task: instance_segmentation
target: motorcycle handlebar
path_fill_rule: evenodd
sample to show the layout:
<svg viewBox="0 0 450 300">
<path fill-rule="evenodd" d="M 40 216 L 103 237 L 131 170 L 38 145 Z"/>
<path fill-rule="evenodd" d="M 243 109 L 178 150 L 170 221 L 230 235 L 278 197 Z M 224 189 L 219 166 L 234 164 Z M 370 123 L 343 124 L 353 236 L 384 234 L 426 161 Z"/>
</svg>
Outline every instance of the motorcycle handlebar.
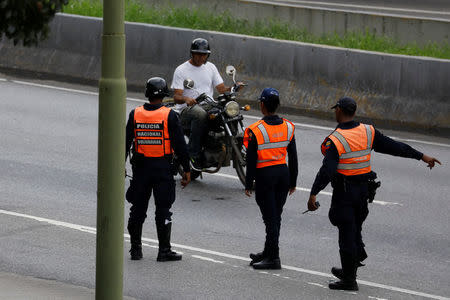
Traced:
<svg viewBox="0 0 450 300">
<path fill-rule="evenodd" d="M 239 91 L 240 88 L 248 85 L 249 84 L 241 83 L 242 84 L 235 83 L 232 88 L 231 91 L 231 92 L 235 92 Z"/>
</svg>

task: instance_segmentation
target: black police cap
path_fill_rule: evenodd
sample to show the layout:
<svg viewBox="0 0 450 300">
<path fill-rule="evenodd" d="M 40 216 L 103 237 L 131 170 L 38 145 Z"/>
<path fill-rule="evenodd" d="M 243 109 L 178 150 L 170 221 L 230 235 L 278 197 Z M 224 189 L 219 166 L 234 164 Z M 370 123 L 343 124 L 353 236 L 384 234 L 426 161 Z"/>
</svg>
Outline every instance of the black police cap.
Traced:
<svg viewBox="0 0 450 300">
<path fill-rule="evenodd" d="M 341 97 L 337 102 L 331 109 L 335 109 L 335 108 L 339 107 L 343 110 L 349 113 L 353 114 L 356 112 L 357 106 L 356 102 L 353 98 L 349 97 Z"/>
</svg>

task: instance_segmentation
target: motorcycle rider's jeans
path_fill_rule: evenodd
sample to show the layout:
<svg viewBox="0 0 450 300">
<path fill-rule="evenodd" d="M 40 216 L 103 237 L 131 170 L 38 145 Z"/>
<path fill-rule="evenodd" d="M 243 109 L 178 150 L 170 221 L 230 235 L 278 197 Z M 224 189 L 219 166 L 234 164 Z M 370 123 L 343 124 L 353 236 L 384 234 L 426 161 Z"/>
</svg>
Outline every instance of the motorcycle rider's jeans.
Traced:
<svg viewBox="0 0 450 300">
<path fill-rule="evenodd" d="M 207 132 L 207 120 L 208 114 L 202 107 L 198 105 L 187 107 L 182 110 L 180 116 L 182 126 L 184 130 L 189 130 L 190 132 L 188 147 L 188 150 L 190 157 L 198 158 L 201 155 L 203 142 Z"/>
</svg>

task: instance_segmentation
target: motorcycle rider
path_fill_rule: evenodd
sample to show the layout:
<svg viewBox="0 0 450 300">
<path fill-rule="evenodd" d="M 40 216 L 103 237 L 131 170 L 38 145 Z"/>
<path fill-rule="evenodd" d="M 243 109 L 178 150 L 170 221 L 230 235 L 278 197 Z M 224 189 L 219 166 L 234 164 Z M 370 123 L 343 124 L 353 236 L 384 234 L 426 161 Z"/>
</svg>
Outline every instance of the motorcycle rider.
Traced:
<svg viewBox="0 0 450 300">
<path fill-rule="evenodd" d="M 211 53 L 209 42 L 205 39 L 201 38 L 197 38 L 192 41 L 190 48 L 191 58 L 175 68 L 171 87 L 174 91 L 174 100 L 176 104 L 174 110 L 179 113 L 182 125 L 184 129 L 190 132 L 188 147 L 189 154 L 193 165 L 196 169 L 201 169 L 202 161 L 202 147 L 204 139 L 207 133 L 207 113 L 201 106 L 197 105 L 195 98 L 200 95 L 196 92 L 203 93 L 210 97 L 213 97 L 214 87 L 220 94 L 231 91 L 231 87 L 226 86 L 216 66 L 207 60 Z M 196 91 L 184 88 L 183 83 L 185 79 L 193 79 Z"/>
</svg>

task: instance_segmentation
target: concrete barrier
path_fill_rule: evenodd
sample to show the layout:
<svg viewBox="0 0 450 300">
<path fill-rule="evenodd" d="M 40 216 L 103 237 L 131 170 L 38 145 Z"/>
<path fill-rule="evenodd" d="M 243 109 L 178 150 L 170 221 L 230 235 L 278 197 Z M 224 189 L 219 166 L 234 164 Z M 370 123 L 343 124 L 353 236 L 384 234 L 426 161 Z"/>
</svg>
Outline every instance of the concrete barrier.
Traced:
<svg viewBox="0 0 450 300">
<path fill-rule="evenodd" d="M 267 3 L 255 0 L 144 0 L 147 4 L 165 7 L 169 5 L 176 7 L 197 7 L 210 12 L 214 14 L 228 12 L 235 17 L 251 21 L 272 19 L 300 27 L 317 36 L 336 33 L 340 35 L 351 32 L 360 31 L 367 31 L 378 36 L 390 37 L 401 43 L 415 43 L 422 45 L 432 42 L 450 44 L 450 21 L 443 19 L 420 18 L 395 15 L 355 12 L 306 7 L 301 7 L 297 4 Z"/>
<path fill-rule="evenodd" d="M 263 87 L 271 86 L 280 90 L 282 97 L 282 105 L 292 111 L 320 115 L 330 115 L 330 107 L 339 97 L 346 95 L 354 97 L 359 103 L 358 116 L 382 124 L 405 128 L 418 128 L 437 131 L 445 134 L 450 132 L 450 60 L 384 54 L 246 36 L 132 23 L 126 23 L 126 75 L 129 88 L 143 92 L 146 78 L 153 76 L 162 76 L 171 81 L 173 72 L 176 66 L 188 59 L 190 42 L 194 37 L 205 37 L 210 41 L 212 48 L 211 61 L 215 63 L 223 75 L 226 64 L 232 64 L 238 69 L 238 79 L 248 82 L 249 86 L 241 93 L 242 99 L 256 99 Z M 60 14 L 56 16 L 51 25 L 50 39 L 35 48 L 14 47 L 11 42 L 4 39 L 0 42 L 0 67 L 6 71 L 17 70 L 84 82 L 97 82 L 100 75 L 101 31 L 101 19 Z M 228 85 L 230 80 L 224 77 Z"/>
</svg>

